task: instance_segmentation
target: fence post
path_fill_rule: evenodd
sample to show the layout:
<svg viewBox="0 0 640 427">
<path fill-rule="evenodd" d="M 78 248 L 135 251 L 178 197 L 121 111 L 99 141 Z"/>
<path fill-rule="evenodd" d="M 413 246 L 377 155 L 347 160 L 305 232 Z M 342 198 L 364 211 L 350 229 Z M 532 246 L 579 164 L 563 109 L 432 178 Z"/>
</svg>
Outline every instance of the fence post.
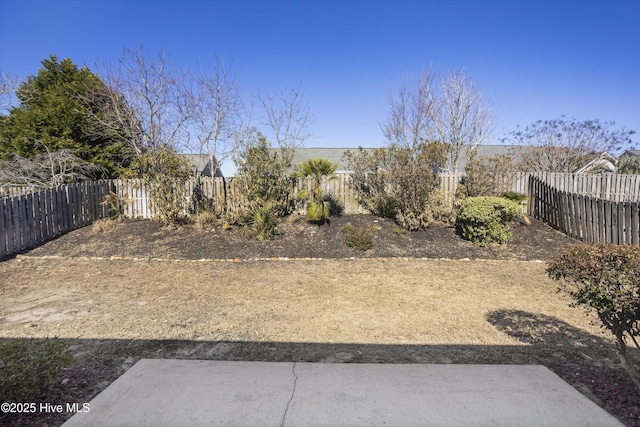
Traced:
<svg viewBox="0 0 640 427">
<path fill-rule="evenodd" d="M 22 231 L 24 227 L 22 223 L 24 215 L 22 213 L 22 208 L 23 204 L 20 194 L 14 199 L 12 208 L 13 212 L 14 226 L 14 250 L 17 252 L 23 250 L 23 235 Z"/>
<path fill-rule="evenodd" d="M 631 203 L 631 226 L 630 224 L 631 232 L 631 243 L 634 245 L 640 245 L 640 202 Z"/>
<path fill-rule="evenodd" d="M 33 195 L 33 210 L 34 232 L 34 245 L 40 244 L 43 240 L 42 227 L 42 222 L 41 203 L 40 192 L 34 192 Z"/>
<path fill-rule="evenodd" d="M 8 227 L 6 221 L 7 214 L 6 201 L 9 199 L 4 199 L 0 198 L 0 260 L 4 258 L 8 254 L 7 247 L 7 231 Z"/>
</svg>

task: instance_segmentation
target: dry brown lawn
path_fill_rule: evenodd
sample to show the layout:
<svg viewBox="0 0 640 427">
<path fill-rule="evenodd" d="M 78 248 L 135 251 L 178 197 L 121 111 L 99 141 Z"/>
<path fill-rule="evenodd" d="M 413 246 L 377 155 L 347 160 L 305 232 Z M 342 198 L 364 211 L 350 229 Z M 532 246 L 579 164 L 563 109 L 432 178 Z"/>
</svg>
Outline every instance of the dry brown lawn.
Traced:
<svg viewBox="0 0 640 427">
<path fill-rule="evenodd" d="M 590 335 L 605 336 L 581 310 L 569 307 L 569 298 L 556 292 L 557 284 L 545 276 L 546 263 L 522 261 L 462 261 L 377 259 L 239 262 L 145 261 L 70 258 L 63 259 L 21 257 L 0 263 L 0 337 L 52 337 L 91 339 L 176 339 L 222 341 L 389 344 L 529 345 L 488 320 L 497 312 L 519 311 L 538 316 L 550 316 Z"/>
</svg>

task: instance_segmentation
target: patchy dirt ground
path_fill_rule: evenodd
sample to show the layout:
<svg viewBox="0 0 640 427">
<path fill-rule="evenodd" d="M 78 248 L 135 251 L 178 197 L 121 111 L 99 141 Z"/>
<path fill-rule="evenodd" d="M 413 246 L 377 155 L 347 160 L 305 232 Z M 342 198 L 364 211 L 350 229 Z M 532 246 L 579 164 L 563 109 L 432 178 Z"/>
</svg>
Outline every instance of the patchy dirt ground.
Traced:
<svg viewBox="0 0 640 427">
<path fill-rule="evenodd" d="M 640 425 L 640 397 L 619 367 L 612 341 L 579 310 L 568 307 L 568 297 L 556 292 L 557 284 L 546 277 L 544 258 L 575 241 L 535 221 L 530 225 L 513 223 L 513 237 L 507 245 L 482 248 L 461 240 L 451 228 L 435 226 L 423 232 L 400 233 L 394 223 L 364 215 L 339 217 L 320 227 L 301 220 L 290 220 L 273 241 L 261 242 L 242 235 L 239 230 L 199 229 L 191 225 L 170 230 L 148 221 L 129 221 L 99 232 L 88 227 L 68 234 L 16 258 L 0 262 L 0 340 L 59 336 L 71 342 L 76 361 L 65 373 L 61 383 L 49 389 L 43 399 L 51 403 L 87 402 L 141 358 L 171 358 L 358 363 L 542 363 L 629 425 Z M 362 253 L 346 246 L 340 228 L 347 223 L 376 227 L 373 249 Z M 0 419 L 3 425 L 60 425 L 68 415 L 56 416 L 28 416 Z"/>
</svg>

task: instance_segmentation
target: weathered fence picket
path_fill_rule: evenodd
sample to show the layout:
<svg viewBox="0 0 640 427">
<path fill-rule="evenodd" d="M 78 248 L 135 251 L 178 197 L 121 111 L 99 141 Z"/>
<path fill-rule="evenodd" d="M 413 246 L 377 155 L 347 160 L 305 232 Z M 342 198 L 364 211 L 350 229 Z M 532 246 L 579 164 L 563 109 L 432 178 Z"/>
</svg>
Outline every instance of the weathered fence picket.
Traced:
<svg viewBox="0 0 640 427">
<path fill-rule="evenodd" d="M 608 200 L 560 190 L 539 177 L 531 176 L 529 182 L 529 214 L 570 236 L 588 243 L 640 244 L 640 201 L 636 198 L 623 191 L 635 191 L 634 187 L 621 186 L 616 189 L 616 194 L 610 192 L 601 194 L 620 199 L 634 199 L 637 201 L 620 201 Z M 588 191 L 583 186 L 582 191 Z M 591 191 L 598 192 L 597 188 Z"/>
<path fill-rule="evenodd" d="M 97 219 L 102 218 L 107 214 L 107 208 L 101 203 L 111 187 L 110 181 L 98 181 L 65 185 L 28 194 L 24 194 L 8 198 L 0 199 L 0 259 L 36 246 L 53 238 L 70 231 L 89 224 Z"/>
</svg>

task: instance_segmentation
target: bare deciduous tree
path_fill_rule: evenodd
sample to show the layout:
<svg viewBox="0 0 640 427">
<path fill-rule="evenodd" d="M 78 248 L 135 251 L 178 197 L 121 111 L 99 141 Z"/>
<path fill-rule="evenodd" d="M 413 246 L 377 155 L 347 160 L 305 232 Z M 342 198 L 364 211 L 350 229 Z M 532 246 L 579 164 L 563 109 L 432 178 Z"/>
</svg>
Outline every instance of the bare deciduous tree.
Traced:
<svg viewBox="0 0 640 427">
<path fill-rule="evenodd" d="M 521 159 L 521 169 L 528 172 L 561 172 L 570 173 L 583 166 L 604 152 L 612 153 L 632 144 L 630 136 L 636 132 L 624 129 L 614 129 L 615 123 L 596 120 L 579 121 L 574 118 L 568 119 L 562 117 L 550 120 L 539 120 L 520 131 L 512 132 L 512 138 L 522 146 L 519 151 Z"/>
<path fill-rule="evenodd" d="M 107 115 L 102 123 L 105 131 L 119 132 L 128 138 L 133 149 L 139 154 L 146 150 L 154 151 L 163 147 L 179 148 L 186 140 L 185 135 L 190 117 L 189 103 L 192 99 L 189 95 L 189 89 L 186 83 L 186 72 L 177 68 L 162 50 L 155 58 L 141 46 L 138 50 L 125 49 L 117 67 L 107 64 L 102 66 L 101 75 L 110 88 L 112 100 L 111 116 Z"/>
<path fill-rule="evenodd" d="M 473 82 L 463 71 L 453 72 L 437 80 L 434 71 L 424 71 L 419 78 L 415 88 L 408 88 L 404 85 L 400 86 L 397 95 L 389 98 L 390 110 L 386 121 L 381 125 L 383 133 L 390 143 L 405 148 L 413 148 L 424 142 L 435 141 L 448 144 L 450 160 L 448 166 L 453 171 L 457 171 L 460 154 L 465 148 L 469 150 L 483 144 L 490 138 L 493 128 L 493 114 L 490 104 L 482 99 L 482 95 L 476 89 Z"/>
<path fill-rule="evenodd" d="M 283 148 L 295 149 L 303 145 L 305 141 L 312 136 L 309 129 L 314 120 L 310 112 L 309 105 L 305 103 L 301 84 L 296 87 L 290 87 L 284 90 L 279 90 L 272 93 L 264 92 L 257 95 L 256 97 L 264 111 L 265 116 L 265 120 L 263 124 L 267 126 L 272 133 L 278 147 Z"/>
<path fill-rule="evenodd" d="M 435 107 L 429 111 L 432 123 L 430 139 L 450 144 L 450 166 L 453 171 L 457 171 L 459 156 L 464 148 L 471 149 L 483 144 L 491 137 L 493 130 L 493 112 L 489 103 L 483 100 L 481 93 L 476 90 L 473 80 L 467 76 L 464 71 L 454 72 L 440 79 L 440 91 L 429 91 L 429 95 L 435 100 L 431 104 Z"/>
<path fill-rule="evenodd" d="M 109 88 L 105 94 L 97 94 L 87 102 L 103 102 L 107 100 L 108 107 L 101 110 L 101 114 L 95 117 L 96 132 L 110 135 L 116 138 L 125 138 L 138 158 L 146 151 L 154 151 L 164 148 L 171 148 L 177 152 L 192 152 L 209 155 L 212 172 L 227 158 L 236 151 L 240 139 L 237 135 L 242 127 L 245 114 L 237 78 L 221 59 L 217 58 L 213 69 L 200 68 L 197 73 L 180 69 L 162 52 L 153 58 L 143 47 L 136 51 L 126 48 L 118 65 L 108 64 L 102 66 L 101 73 Z"/>
<path fill-rule="evenodd" d="M 119 81 L 111 74 L 107 73 L 108 80 L 105 85 L 78 95 L 83 103 L 88 104 L 91 117 L 89 122 L 91 127 L 88 131 L 93 133 L 98 138 L 105 137 L 114 141 L 122 141 L 131 155 L 140 157 L 143 150 L 142 137 L 143 133 L 142 124 L 138 117 L 137 112 L 129 107 L 124 96 L 119 91 Z M 128 157 L 125 152 L 123 157 Z"/>
<path fill-rule="evenodd" d="M 188 143 L 191 150 L 210 157 L 212 172 L 237 150 L 240 140 L 237 136 L 243 126 L 244 106 L 242 102 L 238 80 L 220 58 L 216 57 L 215 67 L 211 70 L 200 70 L 194 81 L 187 108 L 190 114 L 190 137 Z"/>
<path fill-rule="evenodd" d="M 412 90 L 404 84 L 399 85 L 397 96 L 389 96 L 389 111 L 387 119 L 381 126 L 384 136 L 391 144 L 402 148 L 414 150 L 420 144 L 426 141 L 430 124 L 430 112 L 433 108 L 432 104 L 433 100 L 428 93 L 433 78 L 432 74 L 428 73 L 421 76 L 417 86 Z"/>
</svg>

